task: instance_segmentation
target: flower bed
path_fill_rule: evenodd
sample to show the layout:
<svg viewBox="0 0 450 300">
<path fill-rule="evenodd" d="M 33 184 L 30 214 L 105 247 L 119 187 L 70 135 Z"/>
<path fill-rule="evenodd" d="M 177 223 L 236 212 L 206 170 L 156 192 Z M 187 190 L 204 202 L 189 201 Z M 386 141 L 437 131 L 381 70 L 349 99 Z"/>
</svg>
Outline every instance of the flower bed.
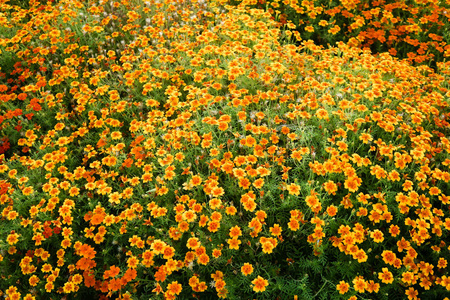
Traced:
<svg viewBox="0 0 450 300">
<path fill-rule="evenodd" d="M 62 0 L 44 4 L 31 0 L 27 9 L 2 3 L 2 73 L 0 117 L 1 155 L 0 204 L 2 212 L 0 231 L 0 292 L 12 299 L 75 299 L 87 298 L 154 299 L 314 299 L 368 299 L 444 299 L 450 290 L 448 266 L 450 218 L 449 203 L 449 63 L 437 62 L 437 71 L 383 54 L 377 56 L 343 43 L 325 50 L 308 40 L 297 46 L 289 43 L 268 11 L 216 2 L 155 1 L 85 2 Z"/>
<path fill-rule="evenodd" d="M 308 1 L 251 0 L 247 1 L 231 1 L 235 3 L 246 2 L 252 7 L 265 9 L 283 25 L 287 26 L 290 32 L 299 39 L 312 39 L 319 45 L 325 46 L 334 45 L 341 41 L 356 47 L 369 49 L 374 53 L 388 52 L 392 55 L 417 64 L 426 64 L 436 69 L 436 63 L 441 62 L 450 56 L 449 33 L 446 29 L 449 25 L 450 17 L 450 3 L 442 1 L 415 0 L 397 1 L 388 0 L 374 1 L 362 1 L 358 0 L 342 1 Z"/>
</svg>

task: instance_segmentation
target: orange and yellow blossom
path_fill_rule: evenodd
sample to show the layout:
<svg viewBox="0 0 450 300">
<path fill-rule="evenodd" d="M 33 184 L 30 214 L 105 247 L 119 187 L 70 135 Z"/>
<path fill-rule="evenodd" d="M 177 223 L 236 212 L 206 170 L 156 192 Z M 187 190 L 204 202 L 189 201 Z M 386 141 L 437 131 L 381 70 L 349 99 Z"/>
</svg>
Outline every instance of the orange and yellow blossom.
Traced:
<svg viewBox="0 0 450 300">
<path fill-rule="evenodd" d="M 269 282 L 265 279 L 262 277 L 258 275 L 252 282 L 253 286 L 253 291 L 258 292 L 264 292 L 269 284 Z"/>
</svg>

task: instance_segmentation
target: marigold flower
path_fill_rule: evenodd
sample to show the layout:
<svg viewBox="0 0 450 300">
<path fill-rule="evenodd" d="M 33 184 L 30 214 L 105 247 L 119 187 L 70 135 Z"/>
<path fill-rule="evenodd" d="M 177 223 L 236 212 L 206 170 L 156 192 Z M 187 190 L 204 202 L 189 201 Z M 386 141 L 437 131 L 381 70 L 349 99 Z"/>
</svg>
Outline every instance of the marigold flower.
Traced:
<svg viewBox="0 0 450 300">
<path fill-rule="evenodd" d="M 29 278 L 29 282 L 30 286 L 36 286 L 39 282 L 40 281 L 39 277 L 35 276 L 37 275 L 33 275 Z"/>
<path fill-rule="evenodd" d="M 222 254 L 221 250 L 219 249 L 214 249 L 212 253 L 213 257 L 215 258 L 219 258 Z"/>
<path fill-rule="evenodd" d="M 215 286 L 216 290 L 218 291 L 224 289 L 224 288 L 226 284 L 226 282 L 225 281 L 221 279 L 217 279 L 214 286 Z"/>
<path fill-rule="evenodd" d="M 239 226 L 235 225 L 237 226 L 235 226 L 231 228 L 230 229 L 229 235 L 231 238 L 238 237 L 242 235 L 242 231 Z"/>
<path fill-rule="evenodd" d="M 269 284 L 267 280 L 262 277 L 258 275 L 259 276 L 252 281 L 253 287 L 253 291 L 258 292 L 264 292 Z"/>
<path fill-rule="evenodd" d="M 389 269 L 387 268 L 382 268 L 382 272 L 379 272 L 378 274 L 378 278 L 384 283 L 389 284 L 393 282 L 394 280 L 394 278 L 391 272 L 387 270 Z"/>
<path fill-rule="evenodd" d="M 290 185 L 286 186 L 287 189 L 290 195 L 296 195 L 298 196 L 300 192 L 300 186 L 296 185 L 298 184 L 291 183 Z"/>
<path fill-rule="evenodd" d="M 208 224 L 208 230 L 211 232 L 217 232 L 219 230 L 220 226 L 220 222 L 216 221 L 210 221 Z"/>
<path fill-rule="evenodd" d="M 179 295 L 181 293 L 182 289 L 182 285 L 177 282 L 179 281 L 174 281 L 169 284 L 168 283 L 167 290 L 168 292 L 173 295 Z"/>
<path fill-rule="evenodd" d="M 199 240 L 197 239 L 199 238 L 189 238 L 187 242 L 187 247 L 190 249 L 194 249 L 192 250 L 196 249 L 201 246 L 201 244 Z"/>
<path fill-rule="evenodd" d="M 120 279 L 114 278 L 115 279 L 111 279 L 108 283 L 108 289 L 111 291 L 116 291 L 122 288 L 122 283 Z"/>
<path fill-rule="evenodd" d="M 334 217 L 337 213 L 338 209 L 336 206 L 332 205 L 329 205 L 331 206 L 327 207 L 327 212 L 330 217 Z"/>
<path fill-rule="evenodd" d="M 234 250 L 238 250 L 239 248 L 240 243 L 241 245 L 241 241 L 236 237 L 235 237 L 231 239 L 227 239 L 227 243 L 229 244 L 229 248 Z"/>
<path fill-rule="evenodd" d="M 338 285 L 337 284 L 336 288 L 339 292 L 340 294 L 344 294 L 348 291 L 350 286 L 347 282 L 343 281 L 340 281 Z"/>
<path fill-rule="evenodd" d="M 198 263 L 204 265 L 208 264 L 208 263 L 210 260 L 209 256 L 206 254 L 203 254 L 199 255 L 197 259 Z"/>
<path fill-rule="evenodd" d="M 393 265 L 395 261 L 397 258 L 395 253 L 389 250 L 384 250 L 382 254 L 383 261 L 388 264 Z"/>
<path fill-rule="evenodd" d="M 363 249 L 360 249 L 355 253 L 354 258 L 358 260 L 359 263 L 362 263 L 367 261 L 368 257 L 366 253 Z"/>
<path fill-rule="evenodd" d="M 237 211 L 237 209 L 233 206 L 230 206 L 226 207 L 226 214 L 229 215 L 235 215 Z"/>
<path fill-rule="evenodd" d="M 242 267 L 241 266 L 241 271 L 244 276 L 247 276 L 253 273 L 253 268 L 252 264 L 248 263 L 244 263 Z"/>
<path fill-rule="evenodd" d="M 262 251 L 267 254 L 271 254 L 274 248 L 275 248 L 274 244 L 270 241 L 265 241 L 267 242 L 261 243 L 262 247 Z"/>
<path fill-rule="evenodd" d="M 383 234 L 380 230 L 377 229 L 375 230 L 374 231 L 370 233 L 371 238 L 377 243 L 381 243 L 384 239 L 384 235 Z"/>
<path fill-rule="evenodd" d="M 391 225 L 389 229 L 389 234 L 390 232 L 391 236 L 395 237 L 400 234 L 400 228 L 396 225 Z"/>
<path fill-rule="evenodd" d="M 299 222 L 297 220 L 293 219 L 291 219 L 288 223 L 288 228 L 293 231 L 297 231 L 299 228 Z"/>
<path fill-rule="evenodd" d="M 278 224 L 274 224 L 274 226 L 269 228 L 269 232 L 270 231 L 272 235 L 277 236 L 281 235 L 282 229 L 280 225 Z"/>
<path fill-rule="evenodd" d="M 437 266 L 438 268 L 442 269 L 447 267 L 447 260 L 445 258 L 441 257 L 440 256 Z"/>
<path fill-rule="evenodd" d="M 7 241 L 9 245 L 13 245 L 17 243 L 18 243 L 19 234 L 15 233 L 10 233 L 12 234 L 9 234 L 6 240 Z"/>
<path fill-rule="evenodd" d="M 151 249 L 153 250 L 153 253 L 157 255 L 163 253 L 164 250 L 167 245 L 166 244 L 166 243 L 160 240 L 154 240 L 151 245 Z"/>
<path fill-rule="evenodd" d="M 328 194 L 332 194 L 335 195 L 338 188 L 336 184 L 332 181 L 328 181 L 323 184 L 325 190 Z"/>
<path fill-rule="evenodd" d="M 409 289 L 405 291 L 405 293 L 408 297 L 408 300 L 414 300 L 419 298 L 417 298 L 418 292 L 418 291 L 411 287 Z"/>
<path fill-rule="evenodd" d="M 360 293 L 364 293 L 366 289 L 367 285 L 366 281 L 360 276 L 354 278 L 353 283 L 355 291 L 359 292 Z"/>
</svg>

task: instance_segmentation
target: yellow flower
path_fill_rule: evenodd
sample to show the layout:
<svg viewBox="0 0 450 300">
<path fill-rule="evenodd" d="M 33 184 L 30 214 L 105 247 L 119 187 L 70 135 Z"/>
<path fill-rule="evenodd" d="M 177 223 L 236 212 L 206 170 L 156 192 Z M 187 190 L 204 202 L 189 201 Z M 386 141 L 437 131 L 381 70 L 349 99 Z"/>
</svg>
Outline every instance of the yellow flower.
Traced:
<svg viewBox="0 0 450 300">
<path fill-rule="evenodd" d="M 19 234 L 15 233 L 12 233 L 8 235 L 7 239 L 6 239 L 9 245 L 13 245 L 17 243 L 18 242 Z"/>
<path fill-rule="evenodd" d="M 345 294 L 349 289 L 349 284 L 344 281 L 340 281 L 340 282 L 336 287 L 336 288 L 339 292 L 341 294 Z"/>
<path fill-rule="evenodd" d="M 241 267 L 241 271 L 244 276 L 247 276 L 253 273 L 253 266 L 249 263 L 243 263 L 245 264 Z"/>
<path fill-rule="evenodd" d="M 392 273 L 388 271 L 388 268 L 382 268 L 382 272 L 378 273 L 378 278 L 384 283 L 389 284 L 393 282 L 394 280 Z"/>
<path fill-rule="evenodd" d="M 364 293 L 365 289 L 366 289 L 367 285 L 366 281 L 361 277 L 363 276 L 359 276 L 354 278 L 353 283 L 355 291 L 359 292 L 360 293 Z"/>
<path fill-rule="evenodd" d="M 374 231 L 370 233 L 371 238 L 377 243 L 381 243 L 384 239 L 384 235 L 383 234 L 380 230 L 377 229 L 375 230 Z"/>
<path fill-rule="evenodd" d="M 290 195 L 296 195 L 298 196 L 300 192 L 300 186 L 297 185 L 293 183 L 292 183 L 286 187 Z"/>
<path fill-rule="evenodd" d="M 234 250 L 238 250 L 239 248 L 240 243 L 241 245 L 241 241 L 236 237 L 235 237 L 231 239 L 227 239 L 227 243 L 229 244 L 229 248 Z"/>
<path fill-rule="evenodd" d="M 264 292 L 269 283 L 268 282 L 267 280 L 262 277 L 258 275 L 258 277 L 251 282 L 253 285 L 253 291 L 258 292 Z"/>
<path fill-rule="evenodd" d="M 194 249 L 194 250 L 200 247 L 201 245 L 200 240 L 199 242 L 198 238 L 189 238 L 187 242 L 187 247 L 190 249 Z"/>
</svg>

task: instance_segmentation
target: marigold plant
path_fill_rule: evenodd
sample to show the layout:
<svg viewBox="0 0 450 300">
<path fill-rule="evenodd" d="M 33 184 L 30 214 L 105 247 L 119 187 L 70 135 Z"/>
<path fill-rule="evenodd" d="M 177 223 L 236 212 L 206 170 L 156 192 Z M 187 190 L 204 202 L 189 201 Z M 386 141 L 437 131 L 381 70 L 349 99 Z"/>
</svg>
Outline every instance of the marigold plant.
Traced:
<svg viewBox="0 0 450 300">
<path fill-rule="evenodd" d="M 449 62 L 437 62 L 435 69 L 414 65 L 411 59 L 399 59 L 386 52 L 376 54 L 344 41 L 326 49 L 310 40 L 290 41 L 270 13 L 254 7 L 252 0 L 235 5 L 224 0 L 204 0 L 34 1 L 4 1 L 0 6 L 0 46 L 2 65 L 0 77 L 0 295 L 10 299 L 218 299 L 356 299 L 361 298 L 448 299 L 450 276 L 448 269 L 450 218 Z M 317 23 L 335 35 L 345 27 L 325 18 Z M 342 3 L 350 13 L 365 3 Z M 321 12 L 303 0 L 302 6 L 309 6 L 311 17 Z"/>
</svg>

